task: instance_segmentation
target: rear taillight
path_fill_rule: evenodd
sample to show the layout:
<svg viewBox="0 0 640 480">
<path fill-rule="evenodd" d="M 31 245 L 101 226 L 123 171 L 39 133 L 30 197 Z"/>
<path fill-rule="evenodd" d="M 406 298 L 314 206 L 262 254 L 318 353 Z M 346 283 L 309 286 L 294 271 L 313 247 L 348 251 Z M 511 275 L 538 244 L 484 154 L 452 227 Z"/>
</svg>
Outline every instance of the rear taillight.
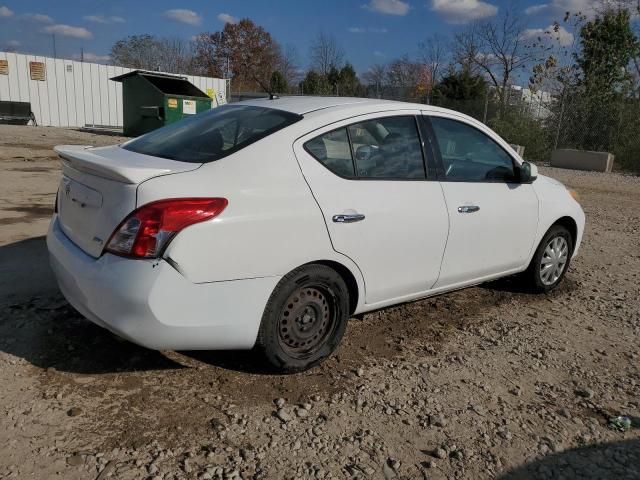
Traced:
<svg viewBox="0 0 640 480">
<path fill-rule="evenodd" d="M 197 223 L 212 219 L 221 213 L 229 203 L 226 198 L 184 198 L 162 200 L 150 203 L 139 208 L 129 215 L 115 230 L 106 246 L 105 251 L 119 255 L 137 258 L 156 258 L 160 256 L 173 237 L 184 228 Z"/>
</svg>

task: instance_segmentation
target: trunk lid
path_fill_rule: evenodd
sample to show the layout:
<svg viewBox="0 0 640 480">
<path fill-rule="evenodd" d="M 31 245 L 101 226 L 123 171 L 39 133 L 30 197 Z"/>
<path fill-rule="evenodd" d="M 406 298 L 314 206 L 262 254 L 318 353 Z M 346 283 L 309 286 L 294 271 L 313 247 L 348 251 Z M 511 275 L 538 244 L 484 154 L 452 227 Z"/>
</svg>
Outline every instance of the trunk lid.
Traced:
<svg viewBox="0 0 640 480">
<path fill-rule="evenodd" d="M 86 146 L 58 146 L 54 148 L 62 160 L 63 172 L 58 195 L 58 212 L 61 229 L 72 241 L 86 253 L 96 258 L 100 256 L 106 243 L 117 226 L 137 207 L 136 200 L 137 187 L 141 183 L 151 178 L 194 170 L 201 164 L 182 162 L 149 156 L 129 151 L 116 146 L 93 148 Z"/>
</svg>

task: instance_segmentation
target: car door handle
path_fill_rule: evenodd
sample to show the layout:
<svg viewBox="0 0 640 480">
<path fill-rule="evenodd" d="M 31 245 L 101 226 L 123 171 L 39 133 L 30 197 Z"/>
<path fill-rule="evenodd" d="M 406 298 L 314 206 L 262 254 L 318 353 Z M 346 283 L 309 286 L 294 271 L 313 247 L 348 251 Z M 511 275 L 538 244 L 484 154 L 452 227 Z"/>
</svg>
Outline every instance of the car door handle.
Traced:
<svg viewBox="0 0 640 480">
<path fill-rule="evenodd" d="M 365 219 L 365 215 L 357 213 L 355 214 L 339 214 L 332 217 L 333 222 L 338 223 L 352 223 L 361 221 Z"/>
<path fill-rule="evenodd" d="M 466 205 L 462 206 L 459 206 L 457 210 L 458 210 L 459 213 L 472 213 L 476 212 L 480 210 L 480 206 L 470 205 Z"/>
</svg>

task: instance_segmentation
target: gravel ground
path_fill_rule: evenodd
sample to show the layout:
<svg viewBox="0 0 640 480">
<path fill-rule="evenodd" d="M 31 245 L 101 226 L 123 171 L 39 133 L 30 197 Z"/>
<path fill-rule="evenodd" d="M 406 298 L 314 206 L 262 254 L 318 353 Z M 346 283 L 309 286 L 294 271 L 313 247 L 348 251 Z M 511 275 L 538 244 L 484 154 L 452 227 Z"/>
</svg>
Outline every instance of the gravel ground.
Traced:
<svg viewBox="0 0 640 480">
<path fill-rule="evenodd" d="M 549 295 L 524 294 L 512 282 L 503 281 L 365 315 L 363 319 L 352 319 L 339 352 L 321 366 L 303 374 L 279 376 L 269 374 L 251 352 L 155 352 L 127 343 L 83 319 L 59 296 L 48 268 L 43 237 L 60 170 L 50 147 L 60 143 L 109 144 L 122 139 L 60 129 L 0 126 L 0 385 L 0 478 L 75 479 L 361 478 L 504 479 L 640 478 L 640 177 L 542 168 L 543 172 L 578 190 L 588 219 L 583 245 L 562 286 Z M 626 414 L 633 424 L 627 432 L 614 429 L 609 418 Z"/>
</svg>

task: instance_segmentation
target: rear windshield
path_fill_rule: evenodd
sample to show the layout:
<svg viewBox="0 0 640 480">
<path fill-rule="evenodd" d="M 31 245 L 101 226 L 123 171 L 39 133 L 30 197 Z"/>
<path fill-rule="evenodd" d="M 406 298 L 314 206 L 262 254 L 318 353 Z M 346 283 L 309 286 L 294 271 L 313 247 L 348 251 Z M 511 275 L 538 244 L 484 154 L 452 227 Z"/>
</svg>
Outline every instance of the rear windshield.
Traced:
<svg viewBox="0 0 640 480">
<path fill-rule="evenodd" d="M 209 110 L 156 130 L 124 144 L 123 148 L 138 153 L 180 161 L 194 163 L 206 163 L 225 157 L 301 119 L 299 115 L 275 109 L 241 105 L 226 105 Z"/>
</svg>

